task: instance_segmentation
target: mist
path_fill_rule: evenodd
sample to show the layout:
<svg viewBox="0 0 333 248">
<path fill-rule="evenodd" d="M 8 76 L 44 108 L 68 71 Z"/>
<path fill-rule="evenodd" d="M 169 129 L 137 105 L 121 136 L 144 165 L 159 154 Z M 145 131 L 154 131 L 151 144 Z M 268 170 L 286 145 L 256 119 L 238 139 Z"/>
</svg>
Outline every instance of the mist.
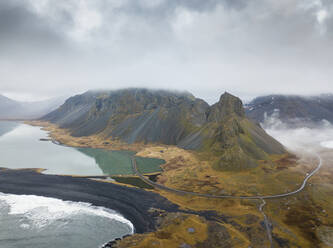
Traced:
<svg viewBox="0 0 333 248">
<path fill-rule="evenodd" d="M 276 139 L 286 147 L 290 151 L 297 154 L 302 155 L 314 155 L 328 149 L 333 149 L 333 126 L 329 121 L 323 120 L 319 123 L 314 124 L 314 123 L 305 122 L 297 119 L 293 119 L 293 125 L 282 122 L 276 112 L 270 116 L 266 116 L 265 120 L 261 124 L 267 133 Z"/>
</svg>

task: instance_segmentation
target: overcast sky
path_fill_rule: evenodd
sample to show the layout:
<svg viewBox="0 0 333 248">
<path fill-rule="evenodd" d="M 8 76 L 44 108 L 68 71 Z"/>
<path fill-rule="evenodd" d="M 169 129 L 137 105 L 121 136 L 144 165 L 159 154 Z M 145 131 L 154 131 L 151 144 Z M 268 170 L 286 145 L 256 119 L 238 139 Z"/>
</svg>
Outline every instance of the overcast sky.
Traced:
<svg viewBox="0 0 333 248">
<path fill-rule="evenodd" d="M 0 0 L 0 92 L 12 97 L 27 100 L 70 94 L 98 88 L 145 87 L 186 90 L 212 103 L 226 90 L 245 99 L 269 93 L 314 94 L 333 92 L 333 0 L 139 0 Z"/>
</svg>

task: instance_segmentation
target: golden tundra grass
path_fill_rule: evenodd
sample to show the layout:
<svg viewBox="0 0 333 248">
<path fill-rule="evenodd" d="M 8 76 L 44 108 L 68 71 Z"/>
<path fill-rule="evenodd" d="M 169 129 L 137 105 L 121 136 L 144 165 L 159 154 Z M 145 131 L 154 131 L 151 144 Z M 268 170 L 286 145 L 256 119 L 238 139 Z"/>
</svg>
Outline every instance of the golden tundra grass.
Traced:
<svg viewBox="0 0 333 248">
<path fill-rule="evenodd" d="M 277 194 L 294 190 L 299 187 L 305 175 L 305 171 L 309 171 L 316 165 L 316 161 L 306 160 L 302 161 L 288 155 L 272 156 L 269 162 L 260 160 L 260 164 L 257 168 L 236 172 L 217 171 L 212 168 L 210 158 L 197 153 L 172 146 L 149 144 L 135 144 L 131 145 L 115 140 L 107 139 L 102 136 L 94 135 L 86 137 L 72 137 L 68 131 L 46 122 L 29 122 L 29 124 L 41 126 L 50 133 L 50 137 L 70 146 L 101 148 L 112 150 L 129 150 L 136 151 L 138 156 L 158 158 L 164 159 L 166 163 L 162 166 L 163 172 L 157 182 L 173 188 L 203 193 L 216 194 L 252 195 Z M 302 247 L 312 247 L 320 242 L 320 247 L 328 247 L 325 242 L 331 242 L 330 238 L 333 232 L 333 209 L 332 205 L 333 199 L 333 168 L 324 166 L 319 175 L 310 180 L 310 184 L 305 191 L 297 195 L 281 199 L 267 200 L 265 211 L 274 226 L 273 233 L 281 239 L 289 240 L 292 247 L 296 247 L 296 243 Z M 155 232 L 141 235 L 135 235 L 120 242 L 127 247 L 153 247 L 152 244 L 162 244 L 158 247 L 177 247 L 180 243 L 185 241 L 189 244 L 200 242 L 207 238 L 207 222 L 196 215 L 188 215 L 185 219 L 181 216 L 173 221 L 163 225 Z M 262 221 L 262 216 L 258 210 L 259 200 L 215 199 L 210 199 L 199 197 L 177 195 L 165 191 L 153 190 L 183 208 L 199 211 L 212 210 L 231 218 L 242 226 L 247 226 L 241 217 L 247 214 L 256 216 Z M 238 247 L 249 247 L 250 237 L 233 226 L 226 223 L 220 223 L 228 228 L 230 234 L 243 244 Z M 200 231 L 200 235 L 192 236 L 185 231 L 188 226 L 194 227 Z M 333 163 L 333 157 L 328 161 Z M 325 241 L 319 241 L 318 237 Z"/>
</svg>

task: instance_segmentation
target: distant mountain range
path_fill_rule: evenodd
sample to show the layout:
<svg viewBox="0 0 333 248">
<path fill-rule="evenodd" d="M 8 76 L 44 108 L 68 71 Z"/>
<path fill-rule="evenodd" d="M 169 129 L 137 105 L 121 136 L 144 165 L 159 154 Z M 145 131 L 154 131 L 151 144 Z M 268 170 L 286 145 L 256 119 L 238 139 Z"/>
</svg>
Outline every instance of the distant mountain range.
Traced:
<svg viewBox="0 0 333 248">
<path fill-rule="evenodd" d="M 329 94 L 321 95 L 308 97 L 291 95 L 273 95 L 258 97 L 253 100 L 249 103 L 245 105 L 246 115 L 250 118 L 265 125 L 274 125 L 274 120 L 278 120 L 290 126 L 310 126 L 317 125 L 326 121 L 333 123 L 333 95 Z"/>
<path fill-rule="evenodd" d="M 43 117 L 42 120 L 58 124 L 62 128 L 68 128 L 73 136 L 87 136 L 95 134 L 121 140 L 128 143 L 142 142 L 147 143 L 160 143 L 170 145 L 176 145 L 183 148 L 206 153 L 211 158 L 215 158 L 214 167 L 218 169 L 229 170 L 249 168 L 257 166 L 257 160 L 267 159 L 269 154 L 280 154 L 285 152 L 283 146 L 271 137 L 258 125 L 246 118 L 241 99 L 227 93 L 223 94 L 218 102 L 211 106 L 201 99 L 195 98 L 192 94 L 185 92 L 175 92 L 158 90 L 138 89 L 124 89 L 115 91 L 89 91 L 83 94 L 71 97 L 59 108 Z"/>
<path fill-rule="evenodd" d="M 0 119 L 34 119 L 39 118 L 52 111 L 59 107 L 65 101 L 65 97 L 54 98 L 49 100 L 34 102 L 24 102 L 16 101 L 2 95 L 0 95 Z"/>
</svg>

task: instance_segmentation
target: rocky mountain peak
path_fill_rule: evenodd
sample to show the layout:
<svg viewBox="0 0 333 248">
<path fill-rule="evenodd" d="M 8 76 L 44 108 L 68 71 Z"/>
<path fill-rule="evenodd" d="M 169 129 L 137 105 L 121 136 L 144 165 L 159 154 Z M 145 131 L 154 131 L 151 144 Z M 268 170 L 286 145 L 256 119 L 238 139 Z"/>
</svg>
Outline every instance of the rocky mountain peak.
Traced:
<svg viewBox="0 0 333 248">
<path fill-rule="evenodd" d="M 222 107 L 222 111 L 227 115 L 234 113 L 238 115 L 239 116 L 244 117 L 245 115 L 245 113 L 241 99 L 228 93 L 229 92 L 225 92 L 225 93 L 221 95 L 219 102 L 219 103 Z"/>
<path fill-rule="evenodd" d="M 59 125 L 60 127 L 70 129 L 72 136 L 86 136 L 99 134 L 103 137 L 109 137 L 121 140 L 130 144 L 137 142 L 173 145 L 186 149 L 195 150 L 214 158 L 214 168 L 221 170 L 238 170 L 257 166 L 256 160 L 262 160 L 267 158 L 267 154 L 280 154 L 285 152 L 284 147 L 268 135 L 257 125 L 246 119 L 242 103 L 240 99 L 226 92 L 221 97 L 218 103 L 211 106 L 204 101 L 195 97 L 189 93 L 142 89 L 124 89 L 115 91 L 100 92 L 73 97 L 60 108 L 47 115 L 43 119 Z"/>
<path fill-rule="evenodd" d="M 209 121 L 214 121 L 218 122 L 224 119 L 229 116 L 234 115 L 241 117 L 245 117 L 245 113 L 242 102 L 239 98 L 232 95 L 227 92 L 225 92 L 225 93 L 221 95 L 219 102 L 218 102 L 212 106 L 208 118 Z"/>
</svg>

